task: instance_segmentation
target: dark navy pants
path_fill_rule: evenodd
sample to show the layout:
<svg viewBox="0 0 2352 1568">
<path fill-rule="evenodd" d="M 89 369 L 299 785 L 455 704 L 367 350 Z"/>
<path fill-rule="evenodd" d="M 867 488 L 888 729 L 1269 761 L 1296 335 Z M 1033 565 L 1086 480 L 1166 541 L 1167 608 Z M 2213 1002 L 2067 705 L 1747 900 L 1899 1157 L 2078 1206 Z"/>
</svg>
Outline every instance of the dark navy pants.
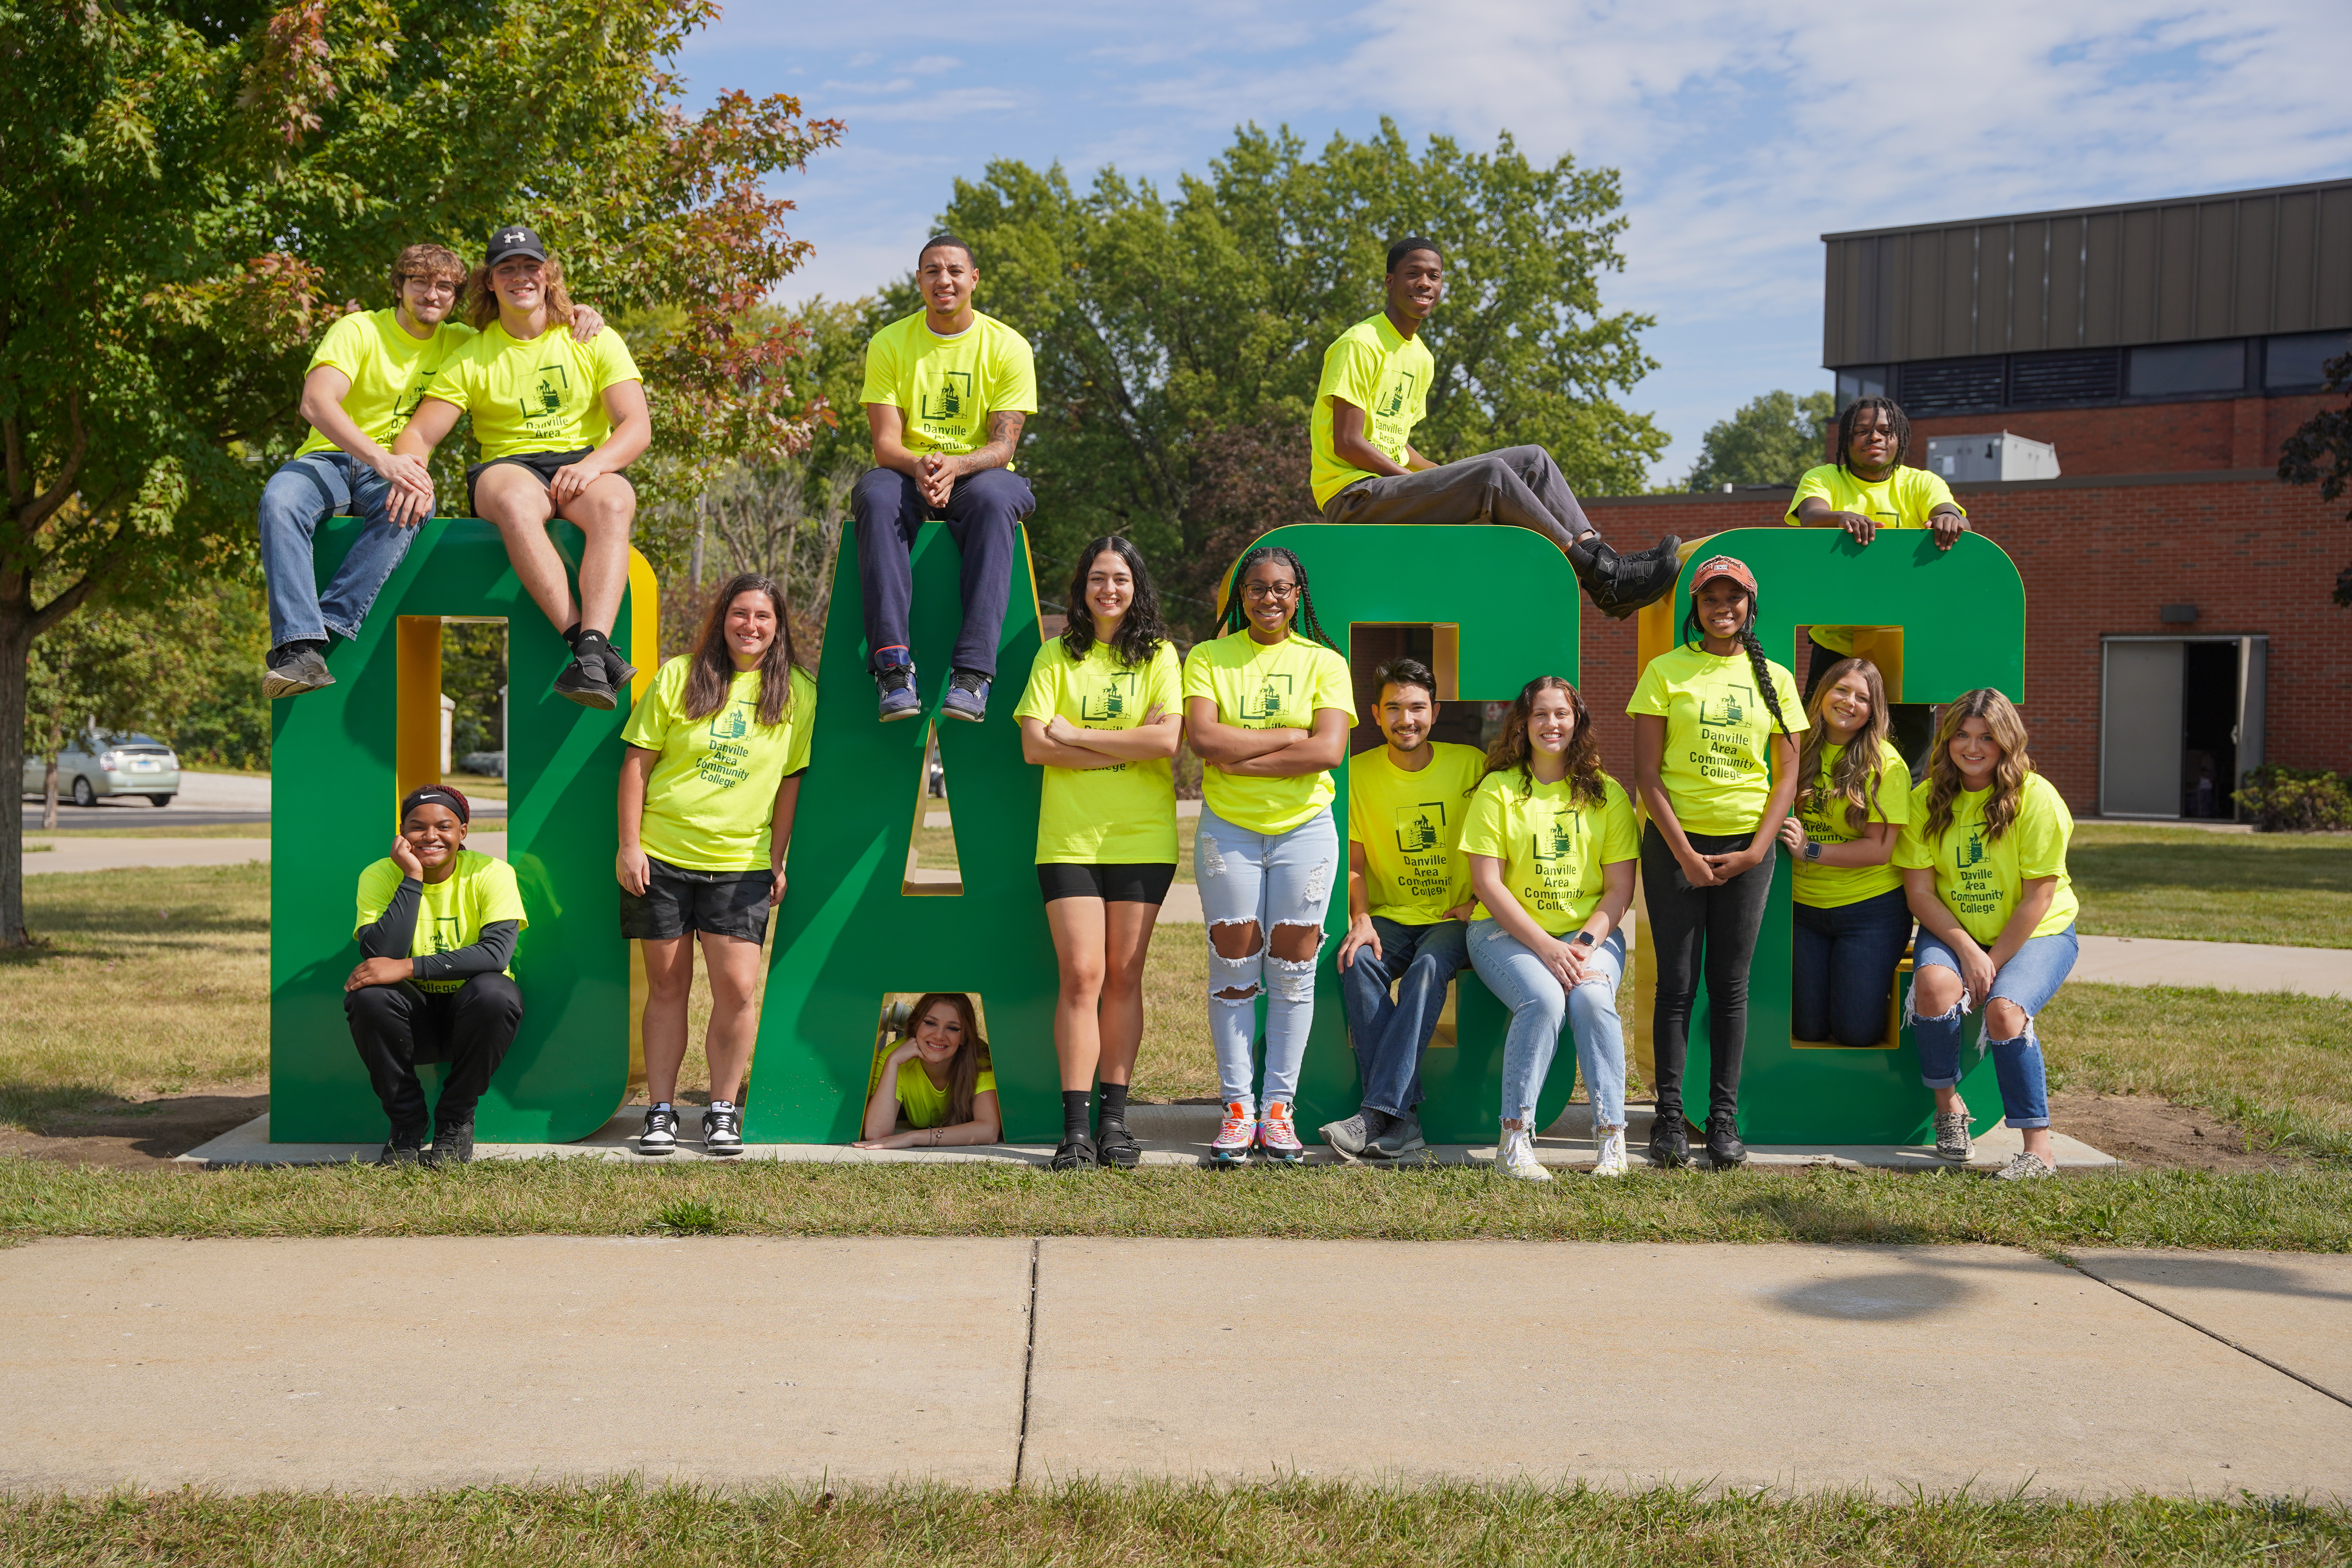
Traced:
<svg viewBox="0 0 2352 1568">
<path fill-rule="evenodd" d="M 923 521 L 944 519 L 961 553 L 961 625 L 950 665 L 993 678 L 1014 556 L 1014 527 L 1034 510 L 1034 497 L 1026 479 L 1004 468 L 984 470 L 960 478 L 944 508 L 929 508 L 913 477 L 880 467 L 861 476 L 852 492 L 870 669 L 880 668 L 887 653 L 894 663 L 910 658 L 908 623 L 912 595 L 911 548 Z"/>
<path fill-rule="evenodd" d="M 1910 940 L 1914 923 L 1903 889 L 1897 889 L 1853 903 L 1830 908 L 1793 904 L 1791 1033 L 1797 1038 L 1861 1048 L 1884 1044 L 1895 971 Z"/>
</svg>

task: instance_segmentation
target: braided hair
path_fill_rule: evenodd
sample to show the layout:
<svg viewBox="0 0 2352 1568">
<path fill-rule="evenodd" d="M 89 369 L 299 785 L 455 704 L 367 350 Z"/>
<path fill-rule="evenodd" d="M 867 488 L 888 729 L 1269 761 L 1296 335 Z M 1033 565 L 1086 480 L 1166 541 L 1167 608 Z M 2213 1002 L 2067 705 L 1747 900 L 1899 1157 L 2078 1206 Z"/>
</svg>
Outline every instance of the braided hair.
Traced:
<svg viewBox="0 0 2352 1568">
<path fill-rule="evenodd" d="M 1875 395 L 1858 398 L 1839 414 L 1837 426 L 1837 465 L 1841 470 L 1850 473 L 1849 461 L 1854 425 L 1861 412 L 1866 409 L 1883 410 L 1895 437 L 1896 447 L 1889 470 L 1900 467 L 1906 453 L 1911 432 L 1909 420 L 1900 406 L 1890 397 Z"/>
<path fill-rule="evenodd" d="M 1297 556 L 1286 547 L 1260 544 L 1246 552 L 1233 571 L 1231 594 L 1217 626 L 1221 635 L 1244 630 L 1248 623 L 1243 605 L 1242 585 L 1253 565 L 1262 561 L 1272 561 L 1288 566 L 1297 585 L 1297 603 L 1293 620 L 1294 628 L 1335 652 L 1339 651 L 1320 623 L 1312 600 L 1307 570 Z"/>
<path fill-rule="evenodd" d="M 1748 600 L 1746 618 L 1733 637 L 1748 655 L 1759 697 L 1773 718 L 1780 733 L 1792 736 L 1784 716 L 1771 670 L 1764 650 L 1754 630 L 1758 615 L 1758 597 L 1742 590 Z M 1691 646 L 1703 647 L 1703 633 L 1698 623 L 1695 584 L 1692 607 L 1686 612 L 1682 629 L 1684 640 Z"/>
</svg>

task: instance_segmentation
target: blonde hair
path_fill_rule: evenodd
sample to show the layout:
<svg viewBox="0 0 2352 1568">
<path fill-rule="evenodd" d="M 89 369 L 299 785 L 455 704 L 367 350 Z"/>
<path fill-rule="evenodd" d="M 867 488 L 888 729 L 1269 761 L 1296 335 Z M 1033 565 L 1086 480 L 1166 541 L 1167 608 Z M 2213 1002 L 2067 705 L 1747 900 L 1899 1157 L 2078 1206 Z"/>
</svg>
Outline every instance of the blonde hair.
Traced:
<svg viewBox="0 0 2352 1568">
<path fill-rule="evenodd" d="M 395 258 L 389 271 L 389 288 L 395 304 L 400 302 L 404 282 L 412 278 L 448 278 L 463 291 L 468 280 L 468 269 L 461 256 L 448 247 L 434 242 L 421 242 L 405 247 Z"/>
<path fill-rule="evenodd" d="M 483 331 L 499 319 L 499 302 L 491 281 L 491 268 L 486 265 L 474 268 L 467 283 L 469 321 L 478 331 Z M 565 287 L 563 268 L 556 258 L 549 257 L 542 263 L 542 279 L 551 321 L 560 325 L 571 325 L 574 309 Z"/>
<path fill-rule="evenodd" d="M 1850 657 L 1829 667 L 1806 705 L 1810 724 L 1800 751 L 1797 777 L 1801 781 L 1799 805 L 1825 814 L 1832 804 L 1843 803 L 1849 830 L 1862 833 L 1877 801 L 1881 752 L 1890 723 L 1882 674 L 1869 660 Z M 1864 677 L 1871 716 L 1849 741 L 1824 789 L 1821 780 L 1822 752 L 1832 742 L 1823 713 L 1831 692 L 1846 676 L 1858 673 Z"/>
<path fill-rule="evenodd" d="M 1965 693 L 1944 709 L 1936 731 L 1929 765 L 1930 789 L 1924 831 L 1926 838 L 1936 841 L 1952 826 L 1954 798 L 1965 790 L 1960 772 L 1950 757 L 1950 746 L 1966 719 L 1981 718 L 2002 752 L 1983 813 L 1988 841 L 1998 842 L 2016 819 L 2025 777 L 2034 771 L 2028 751 L 2029 734 L 2013 703 L 1997 689 L 1979 689 Z"/>
</svg>

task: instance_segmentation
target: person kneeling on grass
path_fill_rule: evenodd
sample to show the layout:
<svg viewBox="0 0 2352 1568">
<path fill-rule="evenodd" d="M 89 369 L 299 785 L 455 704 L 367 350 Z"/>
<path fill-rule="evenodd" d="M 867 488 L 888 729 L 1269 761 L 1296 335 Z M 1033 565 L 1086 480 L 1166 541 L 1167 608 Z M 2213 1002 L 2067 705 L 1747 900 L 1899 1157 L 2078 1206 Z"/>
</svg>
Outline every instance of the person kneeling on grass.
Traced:
<svg viewBox="0 0 2352 1568">
<path fill-rule="evenodd" d="M 961 993 L 921 995 L 909 1015 L 905 1032 L 883 1063 L 864 1118 L 864 1136 L 853 1146 L 866 1149 L 898 1149 L 992 1144 L 1000 1140 L 1002 1122 L 995 1081 L 970 995 Z"/>
<path fill-rule="evenodd" d="M 1511 1013 L 1505 1048 L 1496 1171 L 1525 1181 L 1549 1181 L 1534 1151 L 1536 1107 L 1565 1022 L 1571 1030 L 1593 1117 L 1598 1177 L 1626 1173 L 1623 1039 L 1614 997 L 1625 964 L 1625 940 L 1620 925 L 1633 895 L 1640 840 L 1630 797 L 1602 769 L 1581 695 L 1561 677 L 1531 680 L 1516 700 L 1467 811 L 1460 844 L 1477 900 L 1466 945 L 1475 972 Z"/>
<path fill-rule="evenodd" d="M 528 923 L 513 871 L 506 862 L 463 847 L 471 814 L 466 797 L 456 789 L 425 785 L 401 802 L 401 826 L 387 858 L 370 865 L 359 877 L 355 933 L 364 957 L 346 981 L 346 1009 L 355 1045 L 391 1126 L 377 1163 L 463 1163 L 472 1160 L 476 1106 L 515 1037 L 524 1007 L 509 965 L 519 932 Z M 415 1068 L 419 1063 L 445 1063 L 442 1089 L 432 1119 L 432 1153 L 423 1155 L 427 1122 L 425 1094 Z"/>
<path fill-rule="evenodd" d="M 2074 925 L 2078 906 L 2064 862 L 2074 820 L 2058 790 L 2032 768 L 2026 729 L 2011 701 L 1999 690 L 1981 689 L 1965 694 L 1945 709 L 1935 735 L 1927 781 L 1913 791 L 1911 816 L 1895 852 L 1911 910 L 1922 924 L 1915 947 L 1915 983 L 1906 1017 L 1915 1027 L 1923 1080 L 1935 1093 L 1936 1154 L 1963 1162 L 1970 1153 L 1969 1114 L 1958 1091 L 1968 1016 L 1981 1013 L 1980 1047 L 1992 1054 L 2008 1126 L 2022 1131 L 2023 1149 L 1997 1175 L 2001 1181 L 2045 1177 L 2054 1173 L 2042 1056 L 2032 1025 L 2071 972 L 2078 953 Z"/>
</svg>

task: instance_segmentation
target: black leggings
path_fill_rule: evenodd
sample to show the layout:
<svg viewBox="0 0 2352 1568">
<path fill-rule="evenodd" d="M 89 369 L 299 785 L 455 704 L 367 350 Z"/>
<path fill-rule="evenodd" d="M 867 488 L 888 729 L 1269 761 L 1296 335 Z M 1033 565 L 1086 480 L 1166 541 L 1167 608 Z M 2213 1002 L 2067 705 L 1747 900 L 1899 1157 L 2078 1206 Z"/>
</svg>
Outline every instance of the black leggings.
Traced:
<svg viewBox="0 0 2352 1568">
<path fill-rule="evenodd" d="M 346 1009 L 356 1047 L 390 1122 L 394 1142 L 422 1136 L 426 1125 L 426 1100 L 415 1066 L 419 1062 L 446 1063 L 434 1122 L 443 1128 L 472 1124 L 477 1103 L 516 1037 L 523 1009 L 519 986 L 502 973 L 475 974 L 455 992 L 425 992 L 410 984 L 366 986 L 346 994 Z"/>
<path fill-rule="evenodd" d="M 1691 886 L 1656 826 L 1645 826 L 1640 850 L 1647 928 L 1641 937 L 1655 957 L 1655 985 L 1653 1029 L 1658 1115 L 1680 1114 L 1689 1024 L 1703 960 L 1710 1008 L 1710 1115 L 1736 1112 L 1746 1037 L 1749 970 L 1776 868 L 1778 850 L 1730 882 L 1704 889 Z M 1721 836 L 1690 833 L 1685 838 L 1699 854 L 1719 854 L 1745 849 L 1753 835 Z"/>
</svg>

